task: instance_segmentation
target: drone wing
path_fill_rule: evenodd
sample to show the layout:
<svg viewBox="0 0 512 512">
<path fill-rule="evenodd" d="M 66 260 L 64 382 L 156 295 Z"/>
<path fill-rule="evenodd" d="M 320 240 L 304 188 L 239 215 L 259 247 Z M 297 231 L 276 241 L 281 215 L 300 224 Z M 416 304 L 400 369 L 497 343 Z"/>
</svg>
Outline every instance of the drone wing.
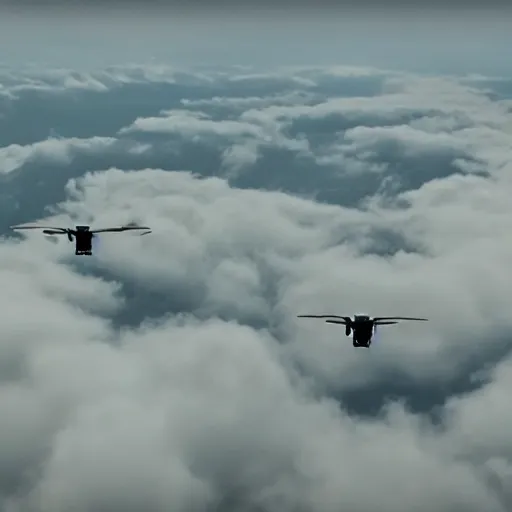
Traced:
<svg viewBox="0 0 512 512">
<path fill-rule="evenodd" d="M 127 225 L 129 226 L 124 226 L 116 228 L 109 228 L 94 230 L 90 231 L 93 233 L 110 232 L 122 232 L 130 230 L 147 230 L 145 231 L 147 232 L 142 234 L 147 234 L 152 231 L 149 227 L 145 226 L 139 226 Z"/>
<path fill-rule="evenodd" d="M 32 229 L 42 229 L 44 234 L 65 234 L 69 231 L 68 230 L 63 228 L 58 227 L 42 226 L 36 226 L 29 225 L 25 226 L 11 226 L 11 229 L 15 230 Z"/>
<path fill-rule="evenodd" d="M 397 321 L 403 320 L 418 321 L 427 321 L 429 320 L 425 318 L 407 317 L 376 317 L 373 319 L 375 324 L 380 325 L 390 325 L 388 324 L 398 323 Z M 388 321 L 393 321 L 391 322 Z"/>
</svg>

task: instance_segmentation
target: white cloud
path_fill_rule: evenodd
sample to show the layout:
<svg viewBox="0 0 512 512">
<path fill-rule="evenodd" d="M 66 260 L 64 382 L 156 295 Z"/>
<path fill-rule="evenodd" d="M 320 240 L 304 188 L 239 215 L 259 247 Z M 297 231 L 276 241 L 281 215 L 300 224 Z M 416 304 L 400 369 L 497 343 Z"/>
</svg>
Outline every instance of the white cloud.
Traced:
<svg viewBox="0 0 512 512">
<path fill-rule="evenodd" d="M 139 131 L 180 134 L 196 140 L 207 135 L 222 136 L 233 145 L 224 150 L 223 167 L 233 176 L 255 163 L 259 157 L 259 148 L 264 144 L 282 147 L 313 158 L 321 165 L 337 165 L 344 173 L 385 172 L 388 168 L 387 162 L 375 162 L 380 157 L 379 146 L 394 144 L 402 152 L 401 157 L 435 154 L 445 151 L 453 153 L 452 163 L 465 172 L 485 170 L 485 162 L 495 167 L 506 162 L 510 150 L 509 133 L 512 125 L 506 100 L 498 101 L 490 99 L 484 90 L 473 87 L 471 81 L 446 77 L 420 77 L 403 73 L 387 73 L 382 95 L 367 97 L 331 97 L 313 104 L 296 98 L 294 104 L 291 96 L 284 96 L 282 101 L 277 98 L 213 98 L 209 100 L 183 100 L 184 106 L 229 106 L 240 108 L 245 104 L 250 107 L 231 120 L 213 120 L 204 113 L 186 110 L 165 112 L 163 117 L 139 118 L 132 125 L 122 129 L 121 134 Z M 293 122 L 299 120 L 321 120 L 334 115 L 354 125 L 345 131 L 341 142 L 331 142 L 320 148 L 312 148 L 307 136 L 291 137 L 285 133 Z M 484 161 L 484 165 L 476 166 L 471 160 Z M 301 70 L 307 76 L 314 76 L 313 71 Z M 336 76 L 336 70 L 329 70 L 324 73 Z M 411 118 L 406 125 L 403 116 Z M 385 126 L 373 126 L 376 121 Z M 364 70 L 363 77 L 372 71 Z M 258 78 L 248 75 L 245 79 Z"/>
<path fill-rule="evenodd" d="M 15 144 L 0 148 L 0 173 L 8 174 L 18 169 L 27 162 L 39 159 L 60 164 L 69 164 L 73 157 L 73 152 L 86 153 L 92 153 L 99 152 L 113 145 L 117 139 L 109 137 L 93 137 L 88 139 L 70 138 L 71 139 L 59 138 L 50 138 L 46 140 L 23 146 Z"/>
<path fill-rule="evenodd" d="M 200 99 L 196 100 L 184 99 L 180 101 L 184 107 L 210 107 L 235 108 L 260 108 L 275 105 L 291 105 L 303 102 L 309 102 L 319 99 L 318 95 L 300 90 L 296 92 L 257 97 L 256 96 L 246 97 L 215 96 L 209 99 Z"/>
<path fill-rule="evenodd" d="M 149 83 L 172 84 L 185 81 L 195 84 L 211 84 L 221 79 L 234 83 L 260 82 L 265 83 L 285 83 L 302 88 L 310 88 L 316 86 L 315 75 L 311 76 L 311 68 L 298 69 L 295 74 L 289 70 L 279 70 L 263 73 L 259 72 L 237 73 L 214 70 L 205 71 L 198 69 L 193 70 L 176 68 L 172 66 L 150 61 L 143 64 L 135 64 L 112 65 L 102 69 L 98 69 L 86 72 L 68 68 L 53 68 L 41 69 L 40 65 L 35 66 L 31 65 L 18 66 L 15 70 L 7 66 L 0 69 L 0 77 L 5 84 L 4 89 L 11 99 L 19 99 L 19 93 L 26 91 L 36 91 L 59 94 L 71 90 L 86 90 L 102 93 L 126 84 L 145 84 Z M 365 76 L 375 72 L 371 70 L 360 70 L 347 68 L 346 76 Z M 338 71 L 334 68 L 326 73 L 335 76 L 344 76 L 342 71 Z"/>
<path fill-rule="evenodd" d="M 258 161 L 259 155 L 258 143 L 254 141 L 247 141 L 247 142 L 234 145 L 224 150 L 222 157 L 223 166 L 235 173 L 248 166 L 253 165 Z M 227 177 L 230 177 L 229 173 Z"/>
<path fill-rule="evenodd" d="M 279 144 L 300 144 L 283 138 L 281 128 L 295 115 L 316 116 L 339 110 L 355 121 L 375 113 L 395 124 L 401 113 L 431 110 L 423 119 L 388 127 L 361 127 L 345 132 L 357 165 L 362 151 L 375 152 L 384 141 L 399 142 L 410 155 L 421 151 L 425 160 L 445 149 L 463 151 L 482 161 L 492 178 L 471 175 L 443 177 L 383 203 L 377 196 L 359 210 L 317 203 L 276 192 L 234 189 L 224 180 L 150 169 L 126 172 L 113 168 L 69 182 L 60 214 L 44 221 L 65 225 L 80 219 L 99 227 L 135 221 L 150 225 L 154 233 L 144 238 L 106 234 L 92 259 L 74 260 L 81 272 L 68 265 L 73 248 L 64 238 L 52 245 L 39 233 L 29 233 L 25 241 L 0 243 L 0 306 L 4 315 L 0 329 L 0 494 L 13 512 L 76 511 L 199 510 L 217 507 L 227 512 L 253 510 L 327 512 L 348 509 L 394 511 L 506 512 L 511 507 L 509 386 L 512 374 L 508 358 L 502 361 L 481 390 L 451 400 L 440 410 L 443 421 L 438 427 L 396 405 L 378 417 L 366 420 L 350 416 L 339 402 L 316 393 L 379 392 L 386 379 L 407 376 L 418 386 L 446 386 L 468 372 L 468 365 L 502 348 L 510 331 L 511 206 L 507 132 L 511 116 L 502 104 L 446 80 L 409 80 L 393 83 L 394 92 L 377 98 L 333 100 L 329 106 L 252 109 L 231 122 L 213 120 L 200 112 L 172 111 L 166 117 L 138 120 L 138 127 L 168 129 L 190 136 L 213 133 L 230 139 L 224 162 L 233 166 L 255 161 L 255 145 L 268 138 Z M 352 314 L 363 309 L 373 315 L 399 314 L 428 316 L 429 324 L 402 324 L 383 329 L 379 341 L 369 350 L 354 350 L 342 329 L 315 320 L 295 319 L 299 313 Z M 120 297 L 125 283 L 134 287 L 136 297 L 159 292 L 192 313 L 145 321 L 141 327 L 118 329 L 107 319 L 128 307 L 134 296 Z M 3 155 L 6 170 L 37 156 L 68 163 L 69 149 L 107 148 L 115 139 L 48 140 L 28 148 L 13 146 Z M 387 235 L 400 236 L 424 252 L 386 257 L 367 253 L 368 247 Z M 82 275 L 85 269 L 116 277 L 120 284 Z"/>
<path fill-rule="evenodd" d="M 258 80 L 263 82 L 271 80 L 281 80 L 288 81 L 296 85 L 307 88 L 308 87 L 315 87 L 316 82 L 307 78 L 285 72 L 265 72 L 263 73 L 256 73 L 238 74 L 230 76 L 229 79 L 232 82 L 257 82 Z"/>
<path fill-rule="evenodd" d="M 248 165 L 252 165 L 258 160 L 260 148 L 266 145 L 283 148 L 302 154 L 310 154 L 309 143 L 305 138 L 290 139 L 281 132 L 279 125 L 272 123 L 256 123 L 233 120 L 211 120 L 207 114 L 202 112 L 183 110 L 163 111 L 162 117 L 138 118 L 129 126 L 123 128 L 119 131 L 120 135 L 140 132 L 178 135 L 195 142 L 203 140 L 209 141 L 212 136 L 225 138 L 229 146 L 223 151 L 222 164 L 232 176 Z"/>
<path fill-rule="evenodd" d="M 184 111 L 168 111 L 161 117 L 138 118 L 129 126 L 120 130 L 120 134 L 131 133 L 137 131 L 151 132 L 156 133 L 178 133 L 186 137 L 195 136 L 193 135 L 212 134 L 222 136 L 249 136 L 265 138 L 265 134 L 258 127 L 248 123 L 244 123 L 237 121 L 216 121 L 209 119 L 205 113 Z"/>
<path fill-rule="evenodd" d="M 196 180 L 187 174 L 150 171 L 125 174 L 115 169 L 106 173 L 88 176 L 83 182 L 84 192 L 75 196 L 87 205 L 86 210 L 95 212 L 94 222 L 98 225 L 127 222 L 126 211 L 154 229 L 156 235 L 135 243 L 126 238 L 110 238 L 102 244 L 102 260 L 113 270 L 127 276 L 136 275 L 150 286 L 198 286 L 219 275 L 223 276 L 223 289 L 232 291 L 232 304 L 252 304 L 251 314 L 257 318 L 265 314 L 262 304 L 269 300 L 266 289 L 257 281 L 279 276 L 271 317 L 286 311 L 286 336 L 294 341 L 290 348 L 306 367 L 331 384 L 341 387 L 366 384 L 391 369 L 423 379 L 447 379 L 463 369 L 468 357 L 488 348 L 479 341 L 493 330 L 494 324 L 507 325 L 506 312 L 511 305 L 506 297 L 510 284 L 505 276 L 510 249 L 502 235 L 508 228 L 508 207 L 504 201 L 502 211 L 496 203 L 479 211 L 472 209 L 472 201 L 485 192 L 479 179 L 452 178 L 453 188 L 443 201 L 439 189 L 444 181 L 433 182 L 418 191 L 402 194 L 412 205 L 406 209 L 392 210 L 372 205 L 374 211 L 362 212 L 331 206 L 322 206 L 278 193 L 232 190 L 218 179 Z M 354 352 L 350 344 L 338 342 L 343 333 L 338 329 L 318 323 L 292 321 L 289 315 L 323 311 L 334 314 L 338 311 L 370 310 L 372 314 L 402 314 L 432 318 L 430 326 L 404 325 L 384 330 L 382 347 L 369 356 Z M 387 259 L 359 255 L 371 236 L 371 229 L 398 232 L 418 246 L 425 246 L 432 256 L 400 255 Z M 81 203 L 68 203 L 65 207 L 72 216 L 82 211 Z M 463 342 L 466 348 L 459 354 L 461 336 L 472 336 Z M 484 258 L 491 246 L 494 258 L 492 263 Z M 225 274 L 221 269 L 227 265 L 239 270 Z M 219 304 L 227 302 L 224 293 L 219 288 Z M 454 197 L 464 198 L 459 209 Z M 311 335 L 319 340 L 312 346 Z M 345 238 L 348 245 L 337 246 Z M 259 278 L 254 276 L 254 260 Z"/>
<path fill-rule="evenodd" d="M 294 510 L 299 504 L 310 510 L 334 511 L 355 503 L 364 510 L 378 506 L 385 512 L 410 510 L 411 505 L 421 510 L 501 510 L 472 465 L 451 458 L 441 451 L 442 440 L 400 411 L 392 411 L 386 423 L 357 421 L 340 412 L 332 401 L 319 402 L 293 387 L 279 362 L 277 344 L 267 333 L 215 320 L 200 322 L 185 318 L 114 335 L 107 325 L 84 313 L 65 314 L 64 298 L 52 298 L 34 286 L 30 291 L 31 302 L 11 301 L 10 314 L 37 311 L 28 323 L 45 335 L 42 339 L 17 331 L 20 325 L 2 323 L 2 352 L 15 346 L 25 369 L 8 387 L 3 385 L 0 397 L 5 414 L 0 418 L 2 460 L 10 463 L 13 478 L 20 478 L 23 468 L 41 467 L 34 492 L 18 499 L 18 510 L 63 510 L 72 505 L 79 510 L 135 510 L 144 504 L 145 510 L 158 511 L 170 507 L 185 511 L 203 508 L 231 495 L 239 504 L 225 510 L 261 505 L 267 510 Z M 16 290 L 25 273 L 13 270 L 10 281 Z M 390 488 L 409 482 L 404 493 L 389 493 Z M 27 250 L 26 257 L 34 267 L 41 263 Z M 8 291 L 3 287 L 2 303 L 5 308 Z M 98 289 L 95 295 L 99 300 L 107 291 Z M 3 245 L 1 252 L 20 253 Z M 365 486 L 359 478 L 362 473 L 366 475 Z M 18 341 L 33 339 L 29 346 Z M 62 282 L 70 277 L 63 272 Z M 36 238 L 24 244 L 36 244 Z"/>
<path fill-rule="evenodd" d="M 124 84 L 156 82 L 172 84 L 176 82 L 174 76 L 176 72 L 172 67 L 156 64 L 147 64 L 143 66 L 137 65 L 111 66 L 105 69 L 88 72 L 81 72 L 66 68 L 57 68 L 41 69 L 40 67 L 26 66 L 15 71 L 8 68 L 0 69 L 0 76 L 7 85 L 6 89 L 10 94 L 11 99 L 19 99 L 19 93 L 26 91 L 37 91 L 55 94 L 59 94 L 71 90 L 87 90 L 102 93 Z M 198 72 L 193 75 L 195 80 L 211 81 L 210 77 Z"/>
<path fill-rule="evenodd" d="M 392 76 L 385 81 L 382 95 L 364 97 L 333 97 L 314 105 L 272 106 L 261 109 L 251 109 L 242 115 L 241 119 L 247 121 L 251 120 L 294 119 L 301 117 L 320 118 L 335 113 L 346 116 L 348 119 L 369 114 L 379 118 L 393 120 L 402 114 L 423 112 L 428 115 L 440 110 L 444 115 L 461 116 L 474 122 L 502 126 L 505 119 L 508 126 L 511 122 L 505 117 L 508 113 L 507 108 L 500 102 L 489 99 L 482 90 L 465 85 L 461 81 L 442 77 L 430 78 L 401 75 L 397 78 Z"/>
</svg>

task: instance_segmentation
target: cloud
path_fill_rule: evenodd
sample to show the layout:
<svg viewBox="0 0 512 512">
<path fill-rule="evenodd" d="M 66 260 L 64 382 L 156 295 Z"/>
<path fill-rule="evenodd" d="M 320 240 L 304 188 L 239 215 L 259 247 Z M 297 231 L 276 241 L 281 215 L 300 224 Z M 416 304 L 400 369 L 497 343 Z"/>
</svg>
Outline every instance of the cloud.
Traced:
<svg viewBox="0 0 512 512">
<path fill-rule="evenodd" d="M 54 163 L 62 165 L 71 163 L 73 152 L 80 153 L 101 152 L 114 144 L 117 139 L 102 137 L 94 137 L 90 139 L 79 139 L 75 138 L 69 139 L 53 138 L 26 146 L 17 145 L 13 144 L 6 147 L 0 148 L 0 173 L 8 174 L 18 169 L 31 160 L 44 160 L 50 163 Z"/>
<path fill-rule="evenodd" d="M 281 133 L 278 126 L 267 125 L 265 126 L 233 120 L 211 120 L 206 113 L 185 111 L 166 111 L 162 117 L 142 118 L 135 120 L 133 124 L 120 130 L 120 135 L 129 134 L 138 131 L 161 134 L 176 134 L 193 142 L 201 141 L 204 137 L 209 135 L 229 140 L 232 145 L 225 149 L 222 156 L 222 165 L 231 170 L 238 171 L 248 164 L 254 164 L 259 158 L 259 148 L 263 145 L 269 145 L 295 151 L 309 153 L 307 139 L 289 139 Z"/>
<path fill-rule="evenodd" d="M 177 71 L 167 66 L 160 65 L 130 66 L 123 66 L 112 66 L 101 71 L 81 72 L 71 69 L 62 68 L 58 69 L 52 68 L 43 70 L 39 67 L 26 66 L 21 69 L 12 70 L 7 68 L 0 71 L 0 75 L 7 84 L 6 89 L 12 93 L 16 99 L 21 99 L 20 93 L 31 91 L 56 94 L 76 90 L 83 90 L 98 93 L 104 93 L 114 88 L 118 88 L 124 84 L 156 82 L 175 83 L 174 75 Z M 195 74 L 196 80 L 201 78 L 201 74 Z"/>
<path fill-rule="evenodd" d="M 217 96 L 210 99 L 203 99 L 191 100 L 183 99 L 181 103 L 186 107 L 213 107 L 226 109 L 228 113 L 235 108 L 243 110 L 250 108 L 260 108 L 275 105 L 292 105 L 302 101 L 307 103 L 318 98 L 314 94 L 301 91 L 294 93 L 274 94 L 276 95 L 257 97 L 258 96 L 242 97 L 233 97 Z"/>
<path fill-rule="evenodd" d="M 320 402 L 304 390 L 294 387 L 280 363 L 276 341 L 266 332 L 216 320 L 173 319 L 116 335 L 106 325 L 82 313 L 65 315 L 60 300 L 52 299 L 44 292 L 33 288 L 31 296 L 47 306 L 31 321 L 34 328 L 37 321 L 45 336 L 29 346 L 15 344 L 23 359 L 24 375 L 2 390 L 2 403 L 8 414 L 2 416 L 3 461 L 10 460 L 10 480 L 19 486 L 24 471 L 34 465 L 42 465 L 32 492 L 16 504 L 19 510 L 62 510 L 72 505 L 81 510 L 135 510 L 143 504 L 149 511 L 171 506 L 183 511 L 221 504 L 224 510 L 250 509 L 257 506 L 267 510 L 281 509 L 336 510 L 355 502 L 364 509 L 374 507 L 377 499 L 382 510 L 408 510 L 414 502 L 419 510 L 429 510 L 433 493 L 439 510 L 501 510 L 472 465 L 447 459 L 440 450 L 443 444 L 401 411 L 391 411 L 386 423 L 356 421 L 341 413 L 333 401 Z M 420 484 L 401 494 L 387 492 L 390 487 L 409 478 Z M 7 328 L 20 329 L 14 322 L 3 326 L 2 348 L 11 337 Z M 357 472 L 364 471 L 373 486 L 360 487 Z M 28 265 L 39 265 L 31 250 L 24 255 Z M 21 435 L 30 435 L 31 443 L 18 450 Z M 13 284 L 24 277 L 24 271 L 12 272 Z M 98 289 L 95 295 L 99 300 L 108 290 Z M 52 327 L 40 322 L 52 317 Z M 21 310 L 21 303 L 14 301 L 14 311 Z M 49 453 L 44 447 L 51 443 Z"/>
<path fill-rule="evenodd" d="M 489 223 L 477 220 L 469 205 L 479 193 L 486 195 L 484 179 L 453 179 L 452 192 L 440 203 L 440 193 L 434 183 L 417 192 L 397 197 L 409 201 L 407 210 L 372 205 L 367 212 L 320 205 L 279 193 L 233 190 L 217 179 L 199 180 L 186 174 L 147 170 L 126 174 L 113 168 L 108 173 L 91 175 L 69 189 L 77 201 L 62 205 L 70 216 L 79 217 L 88 212 L 104 211 L 105 218 L 95 214 L 92 218 L 96 224 L 124 223 L 128 207 L 133 216 L 154 229 L 158 236 L 144 239 L 143 243 L 123 249 L 124 241 L 110 238 L 104 242 L 102 256 L 112 272 L 139 276 L 140 286 L 159 287 L 165 283 L 184 294 L 183 302 L 188 304 L 186 287 L 196 299 L 194 311 L 212 314 L 225 314 L 226 303 L 237 319 L 261 323 L 270 317 L 290 329 L 287 317 L 291 312 L 336 308 L 349 310 L 386 308 L 382 314 L 419 314 L 439 319 L 444 316 L 447 323 L 427 329 L 403 326 L 397 328 L 408 335 L 429 336 L 406 349 L 408 342 L 388 344 L 385 352 L 392 355 L 368 374 L 358 367 L 369 365 L 369 358 L 356 356 L 350 347 L 327 342 L 331 335 L 324 331 L 326 345 L 311 346 L 309 336 L 323 327 L 317 325 L 296 327 L 283 335 L 300 348 L 301 364 L 322 367 L 322 362 L 307 362 L 323 354 L 331 360 L 324 376 L 330 380 L 328 368 L 334 364 L 331 385 L 350 385 L 354 375 L 357 382 L 367 382 L 392 368 L 406 374 L 414 367 L 415 378 L 450 379 L 454 372 L 462 371 L 468 361 L 455 351 L 459 337 L 449 320 L 457 314 L 475 335 L 465 342 L 468 358 L 489 347 L 480 345 L 480 336 L 506 320 L 498 313 L 507 311 L 508 302 L 497 290 L 506 288 L 509 284 L 496 267 L 496 259 L 502 254 L 505 263 L 508 255 L 507 245 L 494 246 L 494 263 L 485 265 L 482 259 L 490 244 Z M 377 232 L 399 234 L 420 250 L 426 246 L 428 254 L 397 254 L 389 259 L 366 255 Z M 454 209 L 454 194 L 467 198 L 468 206 Z M 494 314 L 484 314 L 477 296 L 485 296 L 485 302 Z M 494 222 L 496 236 L 509 229 Z M 461 265 L 459 258 L 468 252 L 474 256 Z M 218 303 L 209 304 L 211 293 L 216 293 Z M 387 289 L 396 290 L 390 298 Z M 417 302 L 418 293 L 425 299 Z M 443 296 L 442 304 L 434 299 Z M 334 358 L 331 350 L 341 355 Z M 225 297 L 226 289 L 233 294 Z M 233 312 L 240 308 L 241 316 Z"/>
<path fill-rule="evenodd" d="M 275 100 L 270 106 L 261 99 L 236 97 L 181 101 L 187 109 L 169 111 L 160 117 L 138 118 L 132 125 L 122 128 L 120 133 L 132 133 L 137 130 L 186 137 L 191 141 L 216 144 L 220 135 L 227 141 L 220 158 L 227 176 L 232 180 L 253 180 L 246 174 L 251 167 L 261 173 L 259 163 L 265 160 L 265 151 L 280 148 L 287 151 L 297 166 L 297 158 L 326 166 L 349 178 L 366 173 L 377 173 L 380 181 L 383 173 L 396 180 L 394 189 L 415 188 L 431 178 L 461 172 L 485 172 L 486 163 L 490 158 L 488 138 L 493 137 L 493 146 L 501 145 L 500 139 L 507 137 L 508 107 L 504 100 L 496 101 L 489 99 L 487 90 L 478 87 L 479 80 L 438 77 L 421 78 L 403 73 L 379 74 L 368 69 L 356 70 L 334 68 L 315 75 L 312 70 L 298 70 L 316 85 L 304 89 L 306 102 L 291 102 L 288 94 L 282 101 L 269 95 L 265 101 Z M 338 95 L 322 99 L 318 93 L 324 87 L 326 75 L 332 79 L 357 80 L 380 77 L 381 91 L 372 95 L 355 97 Z M 408 180 L 403 181 L 404 170 L 395 168 L 400 165 L 415 169 Z M 261 80 L 260 74 L 242 76 L 244 81 Z M 287 185 L 292 191 L 298 182 L 296 175 Z M 432 163 L 423 163 L 427 153 Z M 205 109 L 212 109 L 213 115 L 205 113 Z M 201 106 L 203 111 L 189 110 Z"/>
<path fill-rule="evenodd" d="M 391 413 L 386 423 L 355 421 L 340 412 L 332 401 L 319 402 L 293 388 L 278 361 L 269 336 L 244 327 L 212 320 L 202 323 L 183 319 L 124 334 L 115 348 L 100 342 L 108 333 L 69 325 L 68 332 L 75 332 L 73 343 L 38 343 L 25 356 L 30 388 L 20 383 L 4 390 L 3 436 L 9 432 L 6 423 L 25 427 L 17 430 L 17 437 L 26 432 L 27 412 L 31 410 L 31 455 L 45 458 L 35 489 L 18 507 L 28 510 L 63 510 L 71 504 L 80 510 L 135 510 L 143 503 L 148 510 L 161 510 L 168 505 L 180 510 L 201 509 L 218 504 L 225 510 L 251 509 L 258 506 L 266 510 L 282 509 L 335 510 L 355 502 L 366 511 L 379 504 L 382 510 L 409 510 L 413 503 L 420 510 L 428 510 L 432 504 L 440 510 L 501 510 L 472 465 L 450 459 L 441 453 L 441 443 L 401 411 Z M 409 479 L 417 484 L 404 493 L 389 493 L 389 488 Z M 358 473 L 364 471 L 372 485 L 361 487 Z M 23 470 L 22 452 L 17 451 L 14 461 Z M 4 449 L 19 446 L 4 436 Z M 43 448 L 51 439 L 51 451 L 46 454 Z M 29 404 L 37 404 L 38 416 Z"/>
<path fill-rule="evenodd" d="M 50 117 L 40 116 L 36 129 L 28 122 L 44 105 L 38 96 L 21 96 L 4 111 L 8 121 L 27 113 L 11 132 L 18 142 L 4 142 L 3 219 L 69 225 L 83 222 L 99 228 L 135 221 L 152 226 L 152 235 L 108 234 L 100 237 L 93 258 L 75 258 L 68 240 L 32 232 L 1 240 L 0 407 L 0 504 L 11 512 L 149 510 L 245 512 L 371 510 L 507 511 L 511 507 L 508 390 L 510 378 L 510 249 L 509 104 L 488 92 L 493 85 L 479 78 L 427 77 L 368 70 L 302 69 L 298 80 L 284 72 L 254 76 L 250 70 L 193 75 L 154 69 L 155 82 L 140 68 L 132 69 L 138 79 L 74 96 L 53 93 Z M 405 323 L 381 329 L 371 350 L 354 350 L 341 329 L 319 321 L 295 318 L 299 313 L 354 314 L 360 310 L 373 315 L 417 315 L 429 317 L 429 324 Z M 47 139 L 50 128 L 63 137 Z M 59 71 L 59 84 L 69 75 Z"/>
<path fill-rule="evenodd" d="M 171 111 L 164 113 L 166 117 L 159 117 L 139 119 L 135 120 L 133 124 L 121 130 L 120 133 L 128 133 L 139 130 L 160 133 L 181 133 L 186 137 L 197 134 L 198 135 L 205 132 L 223 136 L 261 136 L 261 132 L 254 126 L 250 124 L 233 121 L 221 121 L 217 122 L 210 120 L 206 114 L 199 112 L 177 111 Z"/>
</svg>

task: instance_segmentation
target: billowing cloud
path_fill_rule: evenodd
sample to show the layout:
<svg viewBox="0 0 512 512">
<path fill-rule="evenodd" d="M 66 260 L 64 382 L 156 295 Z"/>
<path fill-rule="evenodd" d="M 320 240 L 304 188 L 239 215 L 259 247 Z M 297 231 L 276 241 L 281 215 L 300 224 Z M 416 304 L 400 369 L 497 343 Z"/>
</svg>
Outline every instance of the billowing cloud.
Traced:
<svg viewBox="0 0 512 512">
<path fill-rule="evenodd" d="M 100 152 L 106 149 L 114 143 L 116 139 L 112 138 L 98 137 L 94 137 L 90 139 L 79 139 L 75 138 L 71 139 L 51 138 L 40 142 L 25 146 L 13 144 L 6 147 L 0 148 L 0 172 L 6 174 L 18 169 L 29 161 L 41 160 L 62 165 L 71 163 L 72 156 L 73 152 L 81 153 L 94 152 Z"/>
<path fill-rule="evenodd" d="M 98 238 L 93 258 L 76 258 L 68 239 L 29 232 L 20 239 L 4 238 L 0 244 L 2 286 L 0 290 L 0 505 L 9 512 L 132 511 L 313 512 L 343 510 L 505 512 L 512 506 L 508 389 L 512 378 L 510 329 L 511 189 L 509 161 L 510 104 L 483 78 L 426 77 L 372 70 L 308 69 L 262 74 L 245 71 L 200 73 L 136 68 L 115 71 L 135 79 L 103 81 L 105 88 L 52 91 L 53 114 L 34 127 L 27 120 L 43 108 L 36 91 L 3 97 L 7 122 L 25 113 L 1 147 L 3 219 L 69 226 L 83 222 L 100 228 L 134 221 L 152 226 L 152 235 L 107 234 Z M 342 329 L 319 321 L 295 318 L 300 313 L 352 314 L 365 311 L 372 315 L 428 316 L 428 324 L 405 323 L 381 329 L 371 350 L 354 349 Z M 49 71 L 62 88 L 85 80 L 83 75 Z M 61 137 L 47 139 L 52 129 Z"/>
<path fill-rule="evenodd" d="M 198 112 L 187 112 L 189 111 L 177 112 L 170 111 L 164 113 L 165 117 L 144 118 L 138 119 L 130 126 L 121 130 L 120 134 L 127 133 L 139 130 L 141 131 L 159 133 L 181 133 L 185 137 L 191 137 L 195 135 L 200 135 L 205 132 L 223 136 L 262 136 L 261 131 L 253 125 L 236 121 L 219 121 L 217 122 L 210 120 L 206 114 Z"/>
</svg>

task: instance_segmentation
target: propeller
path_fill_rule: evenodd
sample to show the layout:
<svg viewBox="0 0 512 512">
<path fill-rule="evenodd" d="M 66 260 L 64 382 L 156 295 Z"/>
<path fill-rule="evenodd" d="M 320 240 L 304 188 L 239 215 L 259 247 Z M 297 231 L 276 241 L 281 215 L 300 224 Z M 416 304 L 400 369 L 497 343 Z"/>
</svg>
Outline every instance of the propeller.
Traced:
<svg viewBox="0 0 512 512">
<path fill-rule="evenodd" d="M 427 321 L 429 320 L 425 318 L 409 317 L 375 317 L 373 320 L 374 323 L 378 325 L 389 325 L 399 323 L 397 322 L 401 320 L 416 321 Z"/>
<path fill-rule="evenodd" d="M 344 324 L 350 322 L 351 322 L 351 318 L 347 316 L 329 315 L 298 315 L 298 318 L 316 318 L 331 319 L 335 318 L 338 319 L 342 319 L 342 321 L 326 320 L 326 322 L 331 323 L 339 323 Z"/>
<path fill-rule="evenodd" d="M 122 232 L 132 230 L 146 230 L 146 232 L 142 234 L 148 234 L 151 232 L 151 228 L 144 226 L 127 225 L 122 227 L 114 228 L 109 228 L 93 230 L 91 231 L 92 233 L 113 232 Z"/>
<path fill-rule="evenodd" d="M 38 229 L 42 230 L 45 235 L 67 235 L 69 240 L 73 240 L 73 229 L 50 226 L 32 225 L 20 225 L 18 226 L 12 226 L 9 228 L 15 230 Z M 110 232 L 121 232 L 133 230 L 146 230 L 140 236 L 152 233 L 151 228 L 144 226 L 138 226 L 133 223 L 127 225 L 115 228 L 111 228 L 99 229 L 90 231 L 93 235 L 97 233 Z"/>
<path fill-rule="evenodd" d="M 67 235 L 69 241 L 72 242 L 73 240 L 73 236 L 70 229 L 63 228 L 59 227 L 55 227 L 35 225 L 28 225 L 24 226 L 11 226 L 11 229 L 15 230 L 32 229 L 42 229 L 43 233 L 47 235 Z"/>
<path fill-rule="evenodd" d="M 400 320 L 425 321 L 429 320 L 425 318 L 409 317 L 376 317 L 369 320 L 376 324 L 385 325 L 396 324 Z M 298 315 L 298 318 L 312 318 L 341 319 L 346 322 L 350 322 L 352 321 L 351 317 L 346 316 L 332 315 Z"/>
<path fill-rule="evenodd" d="M 69 232 L 69 229 L 62 228 L 58 227 L 46 226 L 36 226 L 29 225 L 25 226 L 12 226 L 9 228 L 14 230 L 33 229 L 42 229 L 44 234 L 65 234 Z"/>
</svg>

